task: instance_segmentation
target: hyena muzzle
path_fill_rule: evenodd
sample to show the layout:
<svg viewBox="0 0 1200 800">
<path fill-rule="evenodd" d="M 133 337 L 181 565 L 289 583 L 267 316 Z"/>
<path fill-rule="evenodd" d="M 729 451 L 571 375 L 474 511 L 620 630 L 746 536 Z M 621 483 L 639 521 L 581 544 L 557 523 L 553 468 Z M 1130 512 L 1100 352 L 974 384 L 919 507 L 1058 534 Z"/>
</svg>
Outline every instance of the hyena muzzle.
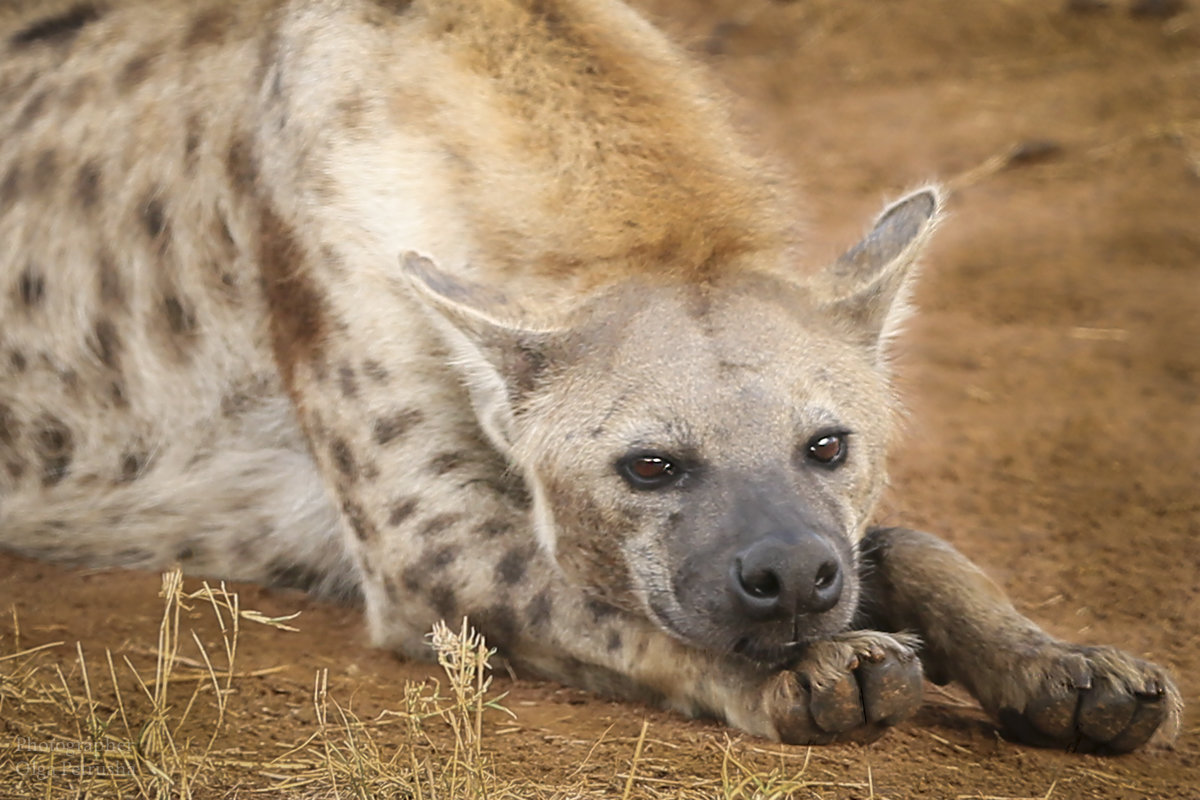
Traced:
<svg viewBox="0 0 1200 800">
<path fill-rule="evenodd" d="M 255 0 L 12 3 L 0 11 L 0 403 L 0 540 L 17 552 L 80 563 L 164 567 L 362 597 L 375 641 L 422 657 L 434 621 L 468 616 L 520 671 L 717 718 L 756 734 L 796 743 L 871 739 L 920 705 L 922 678 L 962 682 L 1013 737 L 1037 744 L 1119 752 L 1176 734 L 1181 699 L 1165 670 L 1115 650 L 1056 641 L 1016 612 L 993 582 L 943 542 L 912 530 L 871 528 L 894 414 L 887 346 L 904 316 L 916 258 L 942 212 L 939 191 L 922 188 L 888 207 L 860 243 L 827 268 L 807 272 L 783 183 L 741 145 L 703 79 L 661 35 L 617 0 Z"/>
</svg>

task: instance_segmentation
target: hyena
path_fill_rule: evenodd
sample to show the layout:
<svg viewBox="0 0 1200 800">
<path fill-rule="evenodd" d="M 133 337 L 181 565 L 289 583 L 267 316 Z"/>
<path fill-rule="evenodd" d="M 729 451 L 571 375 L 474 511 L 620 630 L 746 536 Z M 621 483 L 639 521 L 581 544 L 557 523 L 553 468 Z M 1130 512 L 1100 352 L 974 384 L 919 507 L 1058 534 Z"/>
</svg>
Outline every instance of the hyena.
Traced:
<svg viewBox="0 0 1200 800">
<path fill-rule="evenodd" d="M 304 587 L 329 596 L 361 597 L 373 640 L 415 658 L 428 655 L 425 634 L 437 619 L 468 617 L 519 671 L 725 721 L 753 734 L 802 744 L 874 738 L 920 705 L 922 678 L 961 681 L 1013 737 L 1037 744 L 1123 752 L 1176 732 L 1182 703 L 1166 671 L 1114 649 L 1058 642 L 1023 617 L 976 567 L 929 533 L 868 527 L 882 487 L 895 403 L 888 376 L 888 344 L 904 316 L 916 258 L 942 212 L 939 191 L 923 188 L 887 207 L 861 242 L 822 270 L 805 263 L 788 191 L 734 133 L 717 95 L 664 37 L 618 0 L 83 0 L 67 5 L 7 2 L 0 13 L 0 371 L 0 538 L 13 551 L 77 563 L 155 568 L 177 563 L 192 573 Z"/>
</svg>

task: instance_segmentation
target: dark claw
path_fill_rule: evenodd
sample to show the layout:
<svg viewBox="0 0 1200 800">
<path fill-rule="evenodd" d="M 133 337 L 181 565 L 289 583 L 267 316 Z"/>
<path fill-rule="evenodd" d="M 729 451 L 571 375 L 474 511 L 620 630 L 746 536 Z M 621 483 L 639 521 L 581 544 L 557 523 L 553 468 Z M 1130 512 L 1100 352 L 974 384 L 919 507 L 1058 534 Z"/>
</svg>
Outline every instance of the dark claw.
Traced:
<svg viewBox="0 0 1200 800">
<path fill-rule="evenodd" d="M 862 665 L 857 675 L 867 721 L 885 726 L 890 726 L 910 716 L 922 703 L 923 678 L 919 661 L 913 659 L 908 661 L 886 660 Z"/>
<path fill-rule="evenodd" d="M 859 687 L 852 673 L 843 676 L 831 686 L 813 691 L 810 706 L 810 712 L 814 721 L 822 730 L 832 733 L 842 733 L 865 725 L 865 720 Z"/>
</svg>

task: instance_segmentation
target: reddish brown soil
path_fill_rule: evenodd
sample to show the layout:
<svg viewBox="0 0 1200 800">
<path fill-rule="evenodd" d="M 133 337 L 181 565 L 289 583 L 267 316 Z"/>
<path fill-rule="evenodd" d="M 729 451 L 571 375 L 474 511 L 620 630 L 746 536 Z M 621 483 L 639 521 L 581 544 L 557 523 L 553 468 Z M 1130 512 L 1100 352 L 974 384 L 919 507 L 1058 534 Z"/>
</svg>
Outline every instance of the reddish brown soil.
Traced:
<svg viewBox="0 0 1200 800">
<path fill-rule="evenodd" d="M 952 541 L 1007 587 L 1018 606 L 1063 638 L 1114 644 L 1173 667 L 1190 707 L 1200 702 L 1200 285 L 1200 11 L 1194 2 L 1173 17 L 1130 13 L 1175 3 L 917 0 L 708 0 L 649 0 L 642 6 L 693 49 L 739 97 L 739 117 L 766 149 L 779 152 L 807 194 L 814 255 L 826 257 L 853 240 L 884 198 L 932 178 L 952 183 L 951 216 L 936 239 L 917 298 L 921 310 L 904 339 L 897 370 L 911 413 L 907 435 L 894 454 L 893 485 L 881 520 L 935 530 Z M 1200 798 L 1200 726 L 1189 713 L 1176 749 L 1109 759 L 1035 750 L 1001 741 L 984 718 L 949 695 L 934 693 L 918 717 L 871 746 L 820 747 L 812 752 L 806 798 L 1043 797 L 1066 798 Z M 563 784 L 602 736 L 583 772 L 620 796 L 641 720 L 650 719 L 649 739 L 638 772 L 654 782 L 635 783 L 633 795 L 719 774 L 723 728 L 547 685 L 499 679 L 517 722 L 491 721 L 488 743 L 502 775 Z M 281 674 L 247 681 L 230 736 L 250 746 L 303 739 L 314 669 L 329 667 L 331 687 L 365 711 L 398 705 L 396 687 L 406 678 L 433 673 L 366 647 L 357 612 L 249 587 L 243 604 L 275 613 L 302 608 L 301 633 L 247 630 L 241 649 L 244 669 L 287 665 Z M 24 645 L 78 640 L 100 660 L 103 648 L 153 644 L 158 626 L 157 576 L 79 572 L 2 556 L 0 563 L 0 609 L 19 609 Z"/>
</svg>

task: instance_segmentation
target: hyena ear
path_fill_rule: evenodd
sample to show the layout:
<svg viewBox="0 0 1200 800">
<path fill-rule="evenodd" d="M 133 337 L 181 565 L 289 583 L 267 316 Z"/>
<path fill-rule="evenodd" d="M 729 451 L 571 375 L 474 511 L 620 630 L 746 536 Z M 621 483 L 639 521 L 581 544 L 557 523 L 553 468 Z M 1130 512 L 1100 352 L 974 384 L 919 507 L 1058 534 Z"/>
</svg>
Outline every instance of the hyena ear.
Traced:
<svg viewBox="0 0 1200 800">
<path fill-rule="evenodd" d="M 895 335 L 910 312 L 908 300 L 915 277 L 915 262 L 941 217 L 942 197 L 937 187 L 927 187 L 912 193 L 889 205 L 877 219 L 872 229 L 863 240 L 846 252 L 818 278 L 817 293 L 826 312 L 846 326 L 854 337 L 882 359 L 888 341 Z"/>
<path fill-rule="evenodd" d="M 401 256 L 401 272 L 409 297 L 414 296 L 429 314 L 453 352 L 453 363 L 462 371 L 478 419 L 482 428 L 498 449 L 507 454 L 512 446 L 514 407 L 537 383 L 547 364 L 546 359 L 555 331 L 536 329 L 502 321 L 524 317 L 523 310 L 503 293 L 442 271 L 429 259 L 409 251 Z"/>
</svg>

